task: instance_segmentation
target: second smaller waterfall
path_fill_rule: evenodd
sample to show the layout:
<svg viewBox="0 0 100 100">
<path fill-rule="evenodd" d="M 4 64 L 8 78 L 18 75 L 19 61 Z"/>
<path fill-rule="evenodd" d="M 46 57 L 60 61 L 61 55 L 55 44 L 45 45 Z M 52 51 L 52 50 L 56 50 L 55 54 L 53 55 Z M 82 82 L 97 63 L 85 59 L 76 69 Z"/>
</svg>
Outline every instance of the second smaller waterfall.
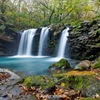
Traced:
<svg viewBox="0 0 100 100">
<path fill-rule="evenodd" d="M 46 47 L 47 42 L 48 38 L 49 28 L 47 27 L 43 27 L 41 32 L 40 35 L 41 33 L 40 37 L 39 44 L 38 56 L 42 56 L 44 54 L 42 53 L 46 51 L 44 50 Z"/>
<path fill-rule="evenodd" d="M 57 57 L 64 57 L 65 50 L 67 43 L 68 38 L 67 38 L 69 35 L 68 30 L 69 30 L 68 26 L 67 28 L 63 30 L 61 36 L 58 50 Z"/>
</svg>

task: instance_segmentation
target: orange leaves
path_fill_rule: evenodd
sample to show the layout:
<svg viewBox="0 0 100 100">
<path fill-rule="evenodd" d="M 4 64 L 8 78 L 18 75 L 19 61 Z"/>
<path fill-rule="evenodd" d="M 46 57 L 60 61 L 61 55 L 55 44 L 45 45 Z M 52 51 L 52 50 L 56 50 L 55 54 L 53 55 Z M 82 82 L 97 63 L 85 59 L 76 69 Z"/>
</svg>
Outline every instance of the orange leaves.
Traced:
<svg viewBox="0 0 100 100">
<path fill-rule="evenodd" d="M 81 76 L 88 75 L 92 75 L 96 73 L 93 71 L 83 71 L 73 70 L 71 71 L 59 74 L 54 74 L 54 76 L 60 76 L 58 75 L 63 76 L 75 76 L 80 75 L 78 76 L 83 75 Z"/>
<path fill-rule="evenodd" d="M 0 72 L 0 81 L 5 80 L 10 77 L 10 74 L 4 72 Z"/>
<path fill-rule="evenodd" d="M 29 94 L 29 88 L 25 87 L 23 84 L 19 84 L 19 88 L 20 86 L 23 91 L 22 94 L 27 95 L 25 94 Z"/>
<path fill-rule="evenodd" d="M 23 93 L 24 95 L 29 94 L 29 93 L 34 95 L 38 100 L 49 100 L 49 98 L 53 99 L 56 98 L 60 98 L 62 100 L 73 100 L 71 99 L 75 100 L 72 98 L 77 98 L 78 97 L 79 99 L 80 95 L 80 91 L 77 92 L 71 89 L 67 90 L 63 87 L 64 86 L 66 85 L 63 83 L 61 83 L 62 86 L 61 86 L 59 85 L 55 86 L 55 88 L 52 92 L 48 91 L 51 92 L 49 94 L 44 92 L 41 88 L 36 88 L 33 86 L 30 88 L 25 87 L 23 84 L 21 84 L 19 85 L 23 91 Z"/>
</svg>

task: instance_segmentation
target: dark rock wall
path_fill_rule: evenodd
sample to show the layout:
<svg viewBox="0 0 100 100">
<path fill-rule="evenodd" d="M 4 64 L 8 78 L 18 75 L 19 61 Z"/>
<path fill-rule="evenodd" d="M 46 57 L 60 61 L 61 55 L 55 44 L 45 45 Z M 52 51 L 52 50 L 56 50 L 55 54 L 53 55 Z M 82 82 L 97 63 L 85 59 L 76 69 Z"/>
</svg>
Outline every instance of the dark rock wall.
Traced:
<svg viewBox="0 0 100 100">
<path fill-rule="evenodd" d="M 80 59 L 88 59 L 92 60 L 98 57 L 99 55 L 100 57 L 100 22 L 99 20 L 95 20 L 91 22 L 84 22 L 80 24 L 80 26 L 73 27 L 72 31 L 70 31 L 69 42 L 68 40 L 69 44 L 69 53 L 71 58 Z"/>
<path fill-rule="evenodd" d="M 61 34 L 62 30 L 65 29 L 65 25 L 59 24 L 58 25 L 56 24 L 50 26 L 50 31 L 48 40 L 47 53 L 49 56 L 56 56 L 57 54 L 57 48 L 58 44 Z"/>
<path fill-rule="evenodd" d="M 9 34 L 5 34 L 1 36 L 0 37 L 0 56 L 12 56 L 17 54 L 19 43 L 20 34 L 18 33 L 17 32 L 15 36 L 14 34 L 14 36 Z"/>
</svg>

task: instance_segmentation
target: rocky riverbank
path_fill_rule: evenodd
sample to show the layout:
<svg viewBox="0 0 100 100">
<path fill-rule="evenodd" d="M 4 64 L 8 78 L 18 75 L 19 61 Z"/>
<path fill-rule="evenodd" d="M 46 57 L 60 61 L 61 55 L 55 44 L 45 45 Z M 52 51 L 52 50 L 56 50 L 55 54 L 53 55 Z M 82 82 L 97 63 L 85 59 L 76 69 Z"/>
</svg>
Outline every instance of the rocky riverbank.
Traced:
<svg viewBox="0 0 100 100">
<path fill-rule="evenodd" d="M 97 59 L 97 60 L 92 63 L 91 61 L 86 60 L 79 63 L 75 69 L 72 69 L 70 65 L 66 59 L 62 59 L 58 62 L 53 64 L 49 67 L 49 69 L 51 72 L 53 77 L 41 76 L 30 76 L 24 79 L 22 83 L 20 85 L 24 91 L 25 94 L 27 94 L 29 93 L 33 95 L 39 100 L 73 100 L 89 100 L 99 100 L 100 98 L 100 87 L 99 89 L 100 81 L 100 58 Z"/>
<path fill-rule="evenodd" d="M 19 84 L 22 79 L 22 78 L 17 75 L 11 71 L 10 71 L 6 69 L 1 69 L 0 67 L 0 100 L 36 100 L 35 97 L 30 94 L 24 95 L 23 96 L 23 91 L 19 86 Z"/>
<path fill-rule="evenodd" d="M 100 98 L 100 58 L 99 58 L 92 62 L 88 60 L 85 60 L 79 63 L 75 68 L 76 69 L 71 68 L 70 64 L 66 59 L 62 59 L 58 62 L 51 65 L 50 64 L 49 70 L 51 71 L 52 77 L 48 76 L 42 76 L 32 75 L 27 77 L 23 79 L 11 71 L 10 71 L 6 69 L 0 69 L 0 100 L 39 100 L 89 100 L 99 100 Z"/>
</svg>

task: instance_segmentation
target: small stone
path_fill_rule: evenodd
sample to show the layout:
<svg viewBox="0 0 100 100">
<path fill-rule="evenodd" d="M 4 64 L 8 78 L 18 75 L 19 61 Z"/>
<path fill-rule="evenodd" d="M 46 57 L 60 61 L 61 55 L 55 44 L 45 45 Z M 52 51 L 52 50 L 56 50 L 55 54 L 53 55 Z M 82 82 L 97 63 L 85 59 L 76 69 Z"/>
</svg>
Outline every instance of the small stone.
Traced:
<svg viewBox="0 0 100 100">
<path fill-rule="evenodd" d="M 99 94 L 96 93 L 95 98 L 100 98 Z"/>
</svg>

